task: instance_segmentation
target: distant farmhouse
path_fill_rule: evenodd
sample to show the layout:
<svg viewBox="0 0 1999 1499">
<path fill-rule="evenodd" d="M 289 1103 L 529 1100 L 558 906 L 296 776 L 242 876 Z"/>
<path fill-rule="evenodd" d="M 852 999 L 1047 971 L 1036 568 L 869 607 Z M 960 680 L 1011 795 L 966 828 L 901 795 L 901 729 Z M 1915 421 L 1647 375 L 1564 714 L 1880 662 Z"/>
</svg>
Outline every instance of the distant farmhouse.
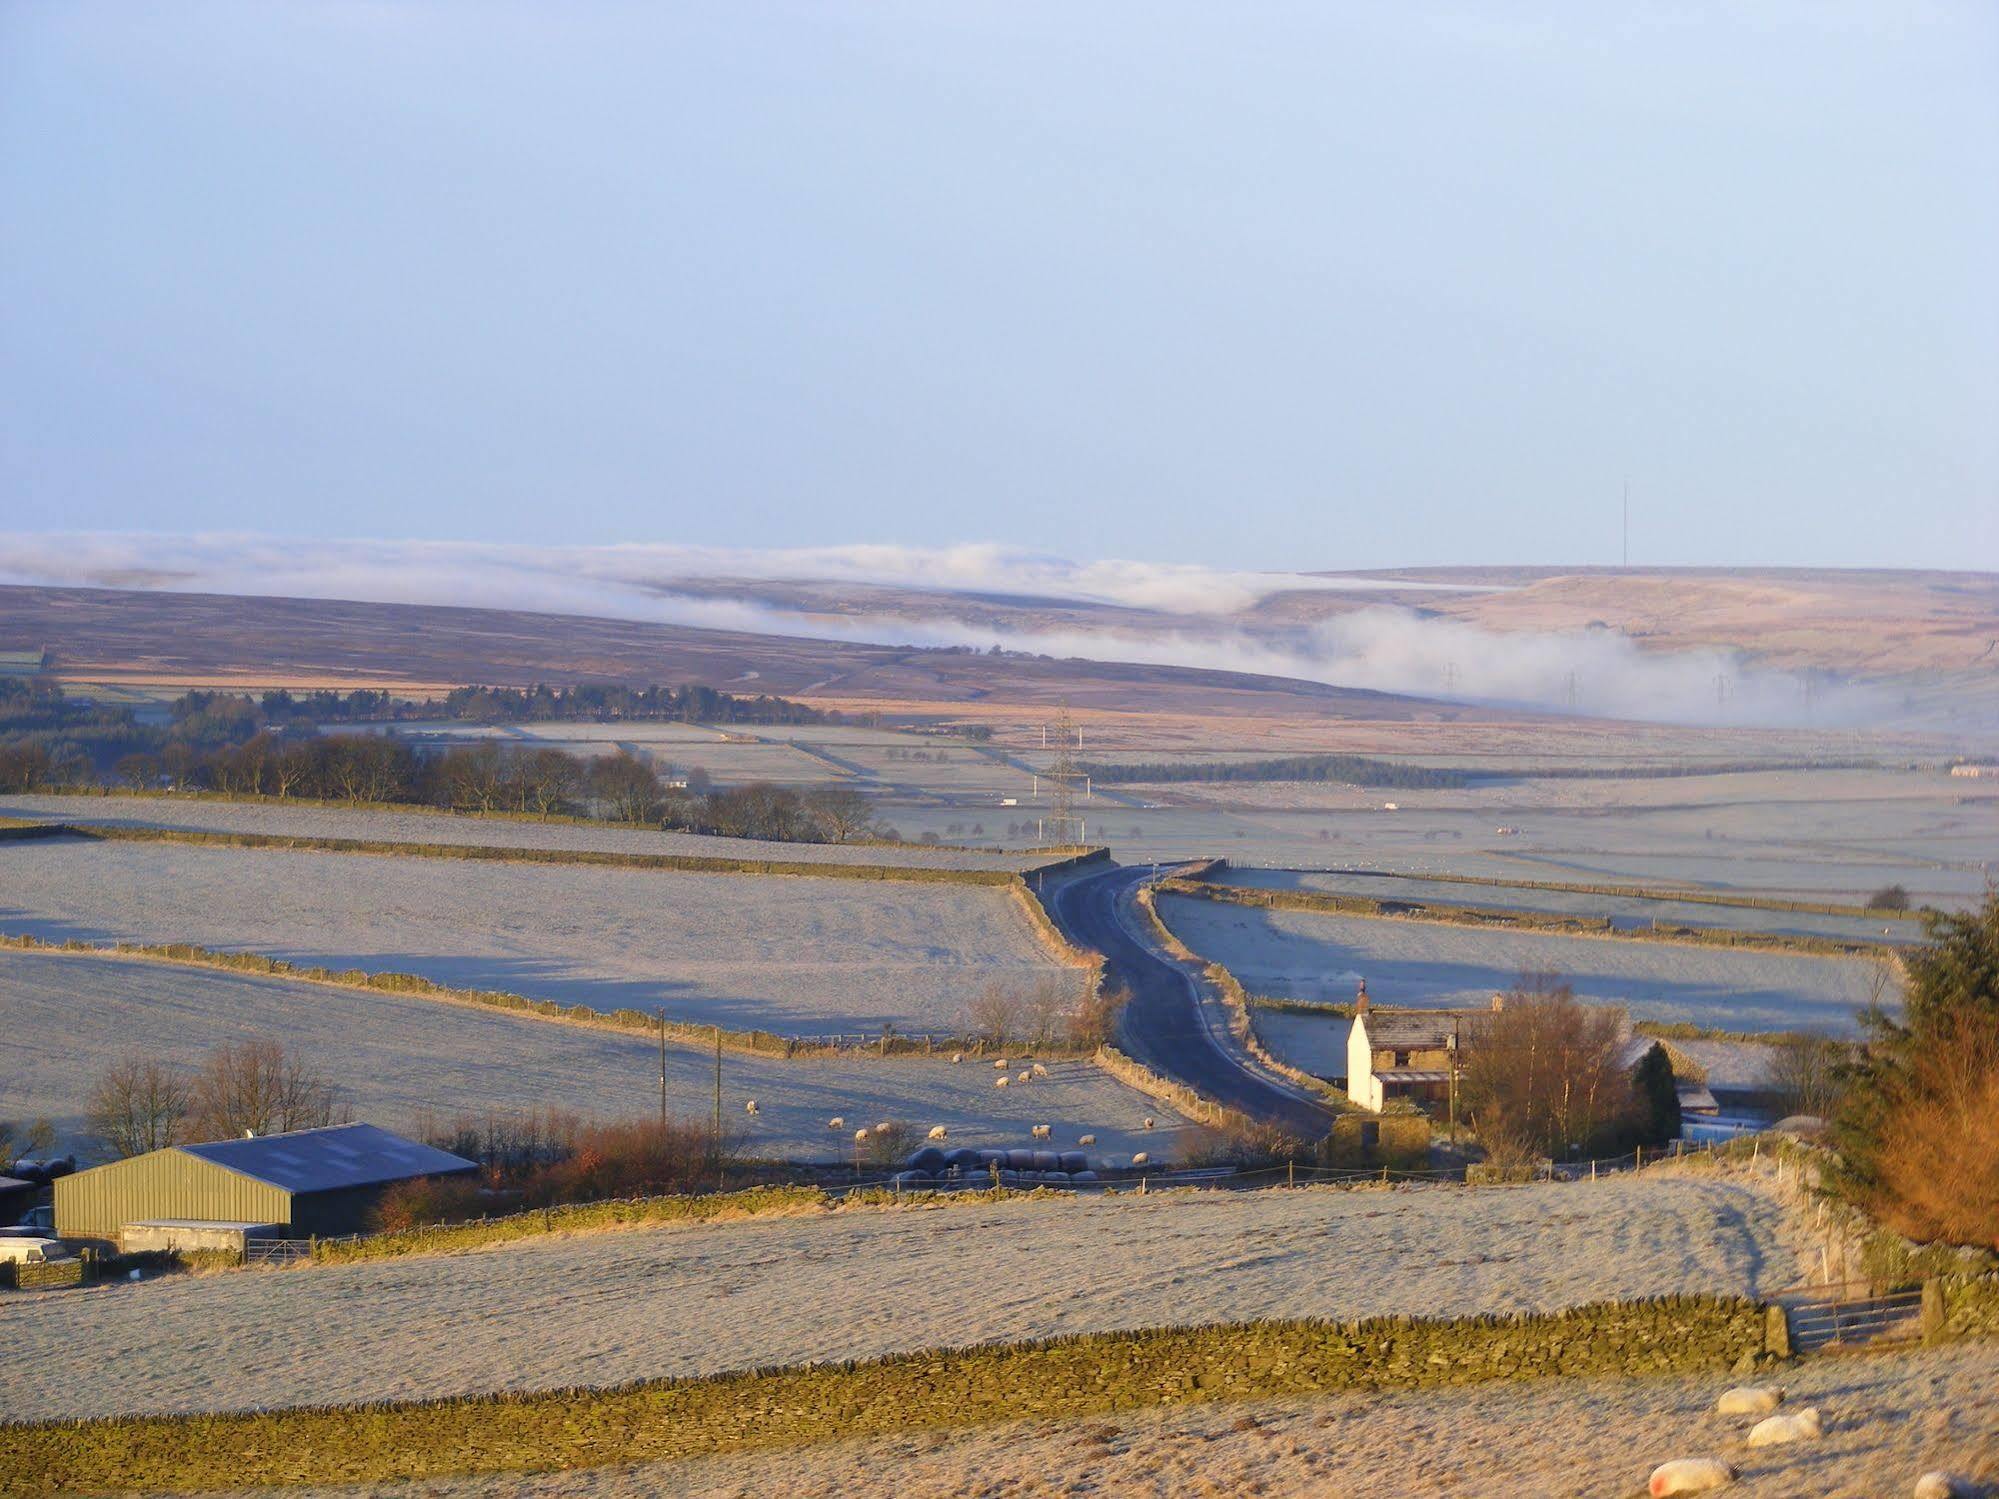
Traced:
<svg viewBox="0 0 1999 1499">
<path fill-rule="evenodd" d="M 1999 765 L 1957 764 L 1950 767 L 1951 776 L 1961 778 L 1999 778 Z"/>
<path fill-rule="evenodd" d="M 1469 1038 L 1468 1024 L 1501 1008 L 1502 996 L 1494 995 L 1490 1006 L 1483 1009 L 1448 1009 L 1376 1010 L 1364 995 L 1358 999 L 1348 1041 L 1347 1095 L 1356 1105 L 1378 1113 L 1393 1099 L 1425 1106 L 1448 1101 L 1454 1061 L 1461 1071 L 1463 1050 Z"/>
<path fill-rule="evenodd" d="M 366 1229 L 384 1190 L 398 1182 L 477 1171 L 476 1163 L 363 1122 L 273 1135 L 167 1147 L 58 1179 L 54 1187 L 55 1231 L 60 1238 L 125 1249 L 240 1248 L 245 1239 L 346 1235 Z"/>
</svg>

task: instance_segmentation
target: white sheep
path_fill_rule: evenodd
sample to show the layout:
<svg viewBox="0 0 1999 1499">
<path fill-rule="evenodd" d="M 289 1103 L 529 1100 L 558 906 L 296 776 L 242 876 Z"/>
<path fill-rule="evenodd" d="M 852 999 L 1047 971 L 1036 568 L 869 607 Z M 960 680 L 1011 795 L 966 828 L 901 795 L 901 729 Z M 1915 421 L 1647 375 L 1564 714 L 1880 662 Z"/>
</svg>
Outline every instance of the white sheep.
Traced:
<svg viewBox="0 0 1999 1499">
<path fill-rule="evenodd" d="M 1035 1062 L 1032 1066 L 1031 1071 L 1038 1077 L 1045 1077 L 1049 1075 L 1047 1067 L 1043 1064 L 1039 1062 Z"/>
<path fill-rule="evenodd" d="M 1040 1124 L 1031 1127 L 1031 1137 L 1035 1139 L 1052 1139 L 1052 1126 L 1045 1124 Z"/>
<path fill-rule="evenodd" d="M 1155 1119 L 1151 1116 L 1146 1116 L 1143 1121 L 1143 1129 L 1150 1130 L 1155 1127 Z"/>
<path fill-rule="evenodd" d="M 948 1128 L 943 1125 L 935 1125 L 927 1133 L 927 1139 L 940 1142 L 948 1137 Z"/>
<path fill-rule="evenodd" d="M 855 1131 L 854 1135 L 854 1139 L 857 1144 L 866 1142 L 869 1137 L 869 1131 L 864 1127 Z"/>
<path fill-rule="evenodd" d="M 1942 1470 L 1933 1470 L 1920 1476 L 1913 1491 L 1914 1499 L 1967 1499 L 1977 1491 L 1969 1481 Z"/>
<path fill-rule="evenodd" d="M 1028 1070 L 1023 1070 L 1017 1076 L 1016 1081 L 1024 1084 L 1030 1082 L 1033 1076 L 1032 1072 Z"/>
<path fill-rule="evenodd" d="M 962 1063 L 963 1059 L 963 1052 L 954 1052 L 951 1057 L 951 1061 L 954 1065 Z"/>
<path fill-rule="evenodd" d="M 1716 1405 L 1716 1412 L 1723 1415 L 1768 1415 L 1784 1401 L 1785 1392 L 1777 1386 L 1743 1386 L 1729 1389 L 1720 1396 Z"/>
<path fill-rule="evenodd" d="M 1747 1439 L 1748 1445 L 1754 1447 L 1788 1444 L 1792 1442 L 1816 1439 L 1822 1435 L 1822 1424 L 1817 1407 L 1808 1407 L 1793 1414 L 1769 1416 L 1752 1427 Z"/>
<path fill-rule="evenodd" d="M 995 1081 L 994 1086 L 999 1089 L 1006 1089 L 1010 1084 L 1011 1078 L 1007 1076 L 1000 1076 Z"/>
<path fill-rule="evenodd" d="M 892 1132 L 895 1127 L 892 1121 L 883 1121 L 878 1123 L 874 1128 L 875 1134 L 887 1134 Z"/>
<path fill-rule="evenodd" d="M 998 1070 L 1006 1070 L 1009 1066 L 1009 1059 L 1005 1057 L 999 1057 L 994 1062 L 994 1067 Z"/>
<path fill-rule="evenodd" d="M 1078 1139 L 1078 1145 L 1086 1147 L 1093 1146 L 1098 1142 L 1095 1133 L 1081 1134 Z"/>
<path fill-rule="evenodd" d="M 1150 1164 L 1149 1152 L 1138 1152 L 1133 1155 L 1131 1164 L 1135 1167 L 1140 1167 Z"/>
<path fill-rule="evenodd" d="M 755 1116 L 759 1114 L 759 1106 L 755 1099 L 746 1100 L 745 1108 L 748 1115 Z"/>
<path fill-rule="evenodd" d="M 1694 1458 L 1669 1461 L 1655 1469 L 1650 1477 L 1647 1492 L 1651 1499 L 1664 1499 L 1668 1496 L 1699 1493 L 1723 1487 L 1733 1482 L 1737 1476 L 1736 1470 L 1726 1462 L 1712 1458 Z"/>
<path fill-rule="evenodd" d="M 838 1131 L 845 1129 L 845 1122 L 844 1117 L 836 1116 L 829 1120 L 828 1125 L 829 1130 Z"/>
</svg>

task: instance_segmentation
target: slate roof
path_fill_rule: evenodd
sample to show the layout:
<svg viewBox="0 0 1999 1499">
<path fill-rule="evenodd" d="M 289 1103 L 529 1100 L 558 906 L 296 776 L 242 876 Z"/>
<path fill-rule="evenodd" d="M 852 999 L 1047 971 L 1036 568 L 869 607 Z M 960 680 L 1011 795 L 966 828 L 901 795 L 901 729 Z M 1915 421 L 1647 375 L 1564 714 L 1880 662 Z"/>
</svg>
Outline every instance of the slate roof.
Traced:
<svg viewBox="0 0 1999 1499">
<path fill-rule="evenodd" d="M 256 1180 L 297 1193 L 323 1192 L 476 1169 L 476 1163 L 363 1122 L 263 1136 L 179 1146 L 180 1151 Z"/>
<path fill-rule="evenodd" d="M 1456 1009 L 1379 1011 L 1370 1009 L 1364 1017 L 1365 1035 L 1370 1049 L 1425 1050 L 1446 1048 L 1451 1032 L 1469 1017 L 1490 1015 L 1490 1011 Z"/>
</svg>

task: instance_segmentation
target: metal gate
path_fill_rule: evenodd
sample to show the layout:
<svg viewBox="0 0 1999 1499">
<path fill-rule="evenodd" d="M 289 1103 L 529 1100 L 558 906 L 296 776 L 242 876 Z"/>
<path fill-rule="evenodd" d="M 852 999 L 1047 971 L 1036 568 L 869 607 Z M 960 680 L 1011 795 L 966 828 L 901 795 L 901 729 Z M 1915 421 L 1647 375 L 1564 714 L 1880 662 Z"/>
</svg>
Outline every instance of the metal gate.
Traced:
<svg viewBox="0 0 1999 1499">
<path fill-rule="evenodd" d="M 1778 1298 L 1785 1308 L 1792 1347 L 1798 1353 L 1920 1339 L 1923 1326 L 1923 1294 L 1921 1288 L 1875 1295 L 1865 1283 L 1816 1287 Z"/>
</svg>

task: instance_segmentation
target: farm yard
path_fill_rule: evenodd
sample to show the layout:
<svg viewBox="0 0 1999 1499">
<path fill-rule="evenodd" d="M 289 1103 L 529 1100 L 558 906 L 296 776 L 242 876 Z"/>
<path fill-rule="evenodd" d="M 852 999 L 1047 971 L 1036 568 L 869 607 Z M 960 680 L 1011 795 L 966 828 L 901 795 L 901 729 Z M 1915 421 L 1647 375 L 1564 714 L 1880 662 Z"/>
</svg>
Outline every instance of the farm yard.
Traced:
<svg viewBox="0 0 1999 1499">
<path fill-rule="evenodd" d="M 0 1079 L 0 1111 L 7 1117 L 47 1117 L 58 1130 L 58 1148 L 92 1154 L 83 1116 L 93 1083 L 114 1061 L 134 1053 L 194 1069 L 216 1045 L 271 1038 L 337 1085 L 356 1117 L 408 1134 L 467 1115 L 554 1108 L 597 1118 L 645 1115 L 658 1104 L 659 1051 L 644 1038 L 431 999 L 205 970 L 146 960 L 0 950 Z M 979 1059 L 768 1057 L 723 1054 L 725 1125 L 740 1134 L 744 1157 L 840 1162 L 850 1150 L 850 1131 L 828 1129 L 836 1115 L 858 1126 L 892 1118 L 923 1130 L 942 1124 L 953 1145 L 1026 1146 L 1034 1124 L 1051 1124 L 1059 1148 L 1075 1148 L 1079 1134 L 1094 1133 L 1101 1154 L 1170 1153 L 1187 1126 L 1168 1108 L 1118 1083 L 1087 1061 L 1052 1061 L 1047 1077 L 1000 1091 L 990 1063 Z M 668 1046 L 668 1103 L 678 1113 L 705 1119 L 713 1100 L 714 1058 L 704 1047 Z"/>
<path fill-rule="evenodd" d="M 1716 1179 L 1669 1175 L 1469 1192 L 1461 1188 L 1184 1192 L 837 1211 L 675 1228 L 630 1229 L 533 1239 L 471 1253 L 158 1280 L 0 1303 L 0 1333 L 13 1367 L 0 1392 L 0 1420 L 231 1409 L 585 1385 L 1096 1330 L 1277 1317 L 1437 1316 L 1538 1309 L 1683 1291 L 1765 1293 L 1793 1279 L 1797 1262 L 1784 1209 L 1756 1188 Z"/>
<path fill-rule="evenodd" d="M 502 990 L 603 1010 L 663 1006 L 673 1019 L 793 1034 L 879 1032 L 886 1024 L 914 1034 L 958 1029 L 973 992 L 990 981 L 1022 985 L 1081 976 L 1049 955 L 1010 891 L 997 887 L 824 878 L 668 873 L 629 869 L 282 850 L 51 838 L 8 843 L 0 851 L 0 932 L 103 942 L 120 939 L 254 951 L 327 967 L 416 973 L 454 986 Z"/>
<path fill-rule="evenodd" d="M 648 1499 L 664 1492 L 695 1499 L 842 1499 L 879 1493 L 881 1473 L 894 1472 L 897 1492 L 912 1499 L 980 1494 L 998 1473 L 1016 1478 L 1006 1493 L 1048 1498 L 1104 1493 L 1159 1499 L 1195 1492 L 1260 1495 L 1264 1499 L 1349 1499 L 1419 1492 L 1483 1499 L 1639 1493 L 1652 1466 L 1665 1454 L 1721 1451 L 1742 1473 L 1733 1493 L 1764 1499 L 1808 1493 L 1821 1499 L 1872 1499 L 1908 1492 L 1917 1473 L 1940 1468 L 1999 1483 L 1999 1458 L 1988 1438 L 1999 1425 L 1999 1346 L 1970 1343 L 1934 1350 L 1805 1364 L 1781 1376 L 1792 1406 L 1816 1405 L 1828 1423 L 1823 1441 L 1801 1447 L 1746 1450 L 1734 1425 L 1713 1414 L 1719 1380 L 1712 1376 L 1600 1377 L 1184 1406 L 1066 1420 L 1021 1421 L 963 1431 L 920 1431 L 895 1439 L 840 1442 L 787 1450 L 777 1462 L 767 1451 L 660 1464 L 419 1482 L 399 1491 L 415 1499 L 466 1499 L 500 1493 L 519 1499 Z M 281 1490 L 280 1499 L 338 1499 L 354 1489 Z"/>
<path fill-rule="evenodd" d="M 1350 1001 L 1362 976 L 1374 1003 L 1389 1006 L 1483 1006 L 1526 973 L 1551 972 L 1570 982 L 1585 1003 L 1623 1006 L 1633 1019 L 1677 1021 L 1741 1031 L 1804 1029 L 1852 1032 L 1857 1011 L 1879 995 L 1885 1004 L 1896 998 L 1885 968 L 1873 961 L 1456 926 L 1427 922 L 1251 908 L 1168 894 L 1157 902 L 1165 923 L 1198 955 L 1228 967 L 1252 994 L 1321 1001 Z"/>
<path fill-rule="evenodd" d="M 185 798 L 43 794 L 0 796 L 0 815 L 77 824 L 172 829 L 279 836 L 720 858 L 946 869 L 1024 870 L 1049 861 L 1046 855 L 905 845 L 845 845 L 763 841 L 606 824 L 547 822 L 415 810 L 394 811 Z"/>
</svg>

